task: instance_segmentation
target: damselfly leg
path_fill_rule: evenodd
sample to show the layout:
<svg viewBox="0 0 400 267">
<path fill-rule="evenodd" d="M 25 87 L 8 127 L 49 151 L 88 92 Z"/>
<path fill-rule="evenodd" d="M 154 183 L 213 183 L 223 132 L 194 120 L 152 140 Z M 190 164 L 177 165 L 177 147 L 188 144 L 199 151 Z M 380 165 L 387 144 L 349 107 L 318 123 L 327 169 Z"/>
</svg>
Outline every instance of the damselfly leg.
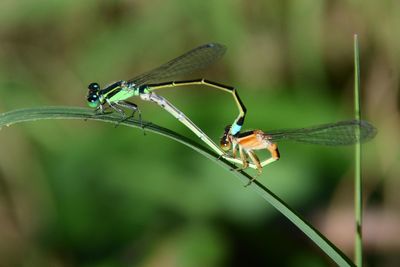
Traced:
<svg viewBox="0 0 400 267">
<path fill-rule="evenodd" d="M 126 101 L 119 101 L 115 103 L 118 107 L 127 109 L 131 111 L 132 111 L 129 116 L 126 116 L 126 115 L 125 111 L 123 117 L 118 123 L 119 124 L 131 118 L 134 118 L 134 116 L 137 112 L 138 114 L 138 118 L 141 128 L 144 130 L 142 119 L 141 112 L 137 105 L 131 102 L 124 100 Z"/>
</svg>

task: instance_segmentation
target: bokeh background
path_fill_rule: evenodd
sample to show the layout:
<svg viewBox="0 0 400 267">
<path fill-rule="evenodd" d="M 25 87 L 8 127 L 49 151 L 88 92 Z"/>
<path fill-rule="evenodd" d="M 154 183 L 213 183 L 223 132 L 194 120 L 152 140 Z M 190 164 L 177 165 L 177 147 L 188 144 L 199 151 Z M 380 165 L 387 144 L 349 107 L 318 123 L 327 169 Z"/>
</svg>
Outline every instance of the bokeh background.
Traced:
<svg viewBox="0 0 400 267">
<path fill-rule="evenodd" d="M 354 0 L 318 1 L 305 0 L 295 1 L 200 1 L 188 0 L 154 1 L 2 0 L 0 4 L 0 113 L 19 108 L 54 105 L 85 106 L 86 87 L 94 80 L 103 85 L 119 79 L 128 79 L 204 43 L 219 42 L 228 46 L 228 53 L 214 66 L 184 78 L 206 78 L 237 87 L 249 111 L 245 128 L 274 129 L 306 126 L 353 118 L 353 34 L 358 32 L 361 50 L 362 116 L 376 125 L 379 132 L 374 140 L 363 146 L 365 266 L 400 266 L 400 200 L 398 192 L 400 181 L 399 117 L 400 1 L 358 1 Z M 213 162 L 176 142 L 154 134 L 144 135 L 140 130 L 87 121 L 41 121 L 4 128 L 0 131 L 0 266 L 330 266 L 335 264 L 283 216 L 237 179 Z M 316 227 L 349 256 L 353 257 L 354 222 L 353 217 L 353 148 L 330 148 L 288 143 L 281 143 L 281 161 L 266 168 L 259 179 Z M 159 92 L 183 111 L 217 142 L 225 126 L 238 115 L 230 95 L 207 88 L 196 87 Z M 193 134 L 158 106 L 135 99 L 142 111 L 144 119 L 168 128 L 197 140 Z"/>
</svg>

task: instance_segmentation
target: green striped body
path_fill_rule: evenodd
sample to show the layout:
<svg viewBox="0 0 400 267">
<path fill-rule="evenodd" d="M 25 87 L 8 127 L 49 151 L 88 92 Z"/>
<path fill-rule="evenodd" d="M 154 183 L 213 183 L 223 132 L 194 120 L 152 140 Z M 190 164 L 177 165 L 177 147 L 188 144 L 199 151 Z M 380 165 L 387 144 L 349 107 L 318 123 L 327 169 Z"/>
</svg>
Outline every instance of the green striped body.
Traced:
<svg viewBox="0 0 400 267">
<path fill-rule="evenodd" d="M 129 98 L 140 95 L 142 93 L 149 93 L 149 91 L 146 87 L 140 88 L 134 86 L 136 85 L 128 83 L 125 81 L 121 80 L 108 85 L 103 89 L 99 90 L 99 85 L 96 83 L 92 83 L 89 87 L 89 92 L 87 98 L 88 103 L 90 107 L 98 108 L 106 104 L 111 104 L 116 103 L 120 101 L 123 101 Z"/>
</svg>

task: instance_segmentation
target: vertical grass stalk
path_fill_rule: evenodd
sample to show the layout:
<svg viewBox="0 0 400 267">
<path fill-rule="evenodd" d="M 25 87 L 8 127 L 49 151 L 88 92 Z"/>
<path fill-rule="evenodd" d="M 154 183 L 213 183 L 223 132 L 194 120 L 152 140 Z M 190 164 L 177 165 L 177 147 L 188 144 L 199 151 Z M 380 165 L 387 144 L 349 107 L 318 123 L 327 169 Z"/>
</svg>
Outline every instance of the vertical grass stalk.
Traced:
<svg viewBox="0 0 400 267">
<path fill-rule="evenodd" d="M 355 184 L 355 192 L 354 194 L 355 198 L 355 202 L 354 206 L 355 210 L 355 250 L 355 262 L 356 266 L 362 266 L 363 251 L 362 236 L 362 188 L 361 165 L 361 145 L 359 141 L 355 146 L 355 170 L 354 174 Z M 355 119 L 359 120 L 361 119 L 360 96 L 360 74 L 359 51 L 358 37 L 356 33 L 354 36 L 354 62 L 355 68 L 354 95 L 354 99 Z M 357 133 L 359 135 L 359 128 Z"/>
</svg>

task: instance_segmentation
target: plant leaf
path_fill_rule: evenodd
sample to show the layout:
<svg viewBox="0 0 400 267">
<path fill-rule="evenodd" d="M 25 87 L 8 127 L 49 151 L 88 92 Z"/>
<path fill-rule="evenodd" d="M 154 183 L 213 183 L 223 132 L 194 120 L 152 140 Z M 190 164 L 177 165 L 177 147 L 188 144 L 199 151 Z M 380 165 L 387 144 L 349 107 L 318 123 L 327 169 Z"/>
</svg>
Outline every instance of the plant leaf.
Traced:
<svg viewBox="0 0 400 267">
<path fill-rule="evenodd" d="M 76 107 L 56 107 L 44 107 L 20 109 L 0 114 L 0 127 L 13 125 L 17 123 L 50 119 L 78 119 L 102 121 L 137 128 L 143 128 L 147 131 L 167 137 L 187 146 L 223 167 L 246 184 L 253 178 L 244 171 L 232 171 L 235 166 L 208 149 L 190 139 L 175 132 L 152 123 L 143 121 L 141 122 L 135 119 L 131 118 L 121 122 L 121 117 L 114 113 L 95 116 L 92 109 Z M 335 262 L 340 266 L 355 266 L 349 258 L 311 225 L 304 220 L 282 200 L 271 191 L 255 179 L 248 188 L 252 188 L 262 197 L 293 223 L 302 231 L 318 246 Z"/>
</svg>

